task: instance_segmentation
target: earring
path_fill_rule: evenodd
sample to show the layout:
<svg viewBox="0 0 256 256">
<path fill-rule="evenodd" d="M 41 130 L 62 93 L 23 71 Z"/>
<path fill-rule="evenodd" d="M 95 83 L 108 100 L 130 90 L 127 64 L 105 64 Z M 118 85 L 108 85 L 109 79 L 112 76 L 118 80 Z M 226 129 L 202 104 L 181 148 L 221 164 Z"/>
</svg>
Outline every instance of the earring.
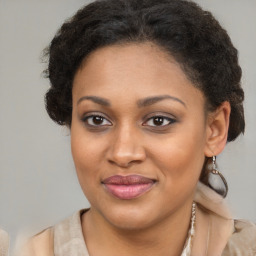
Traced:
<svg viewBox="0 0 256 256">
<path fill-rule="evenodd" d="M 208 186 L 218 193 L 219 194 L 224 198 L 227 196 L 228 190 L 228 185 L 226 180 L 222 174 L 217 170 L 216 161 L 216 156 L 213 156 L 212 159 L 212 167 L 210 173 L 209 171 L 208 180 Z"/>
</svg>

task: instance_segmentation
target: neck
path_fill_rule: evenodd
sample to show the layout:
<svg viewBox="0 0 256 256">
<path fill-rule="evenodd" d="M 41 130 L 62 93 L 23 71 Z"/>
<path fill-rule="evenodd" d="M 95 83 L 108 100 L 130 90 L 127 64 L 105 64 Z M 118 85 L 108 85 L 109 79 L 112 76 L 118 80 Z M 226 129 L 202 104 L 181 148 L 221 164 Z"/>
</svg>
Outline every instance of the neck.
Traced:
<svg viewBox="0 0 256 256">
<path fill-rule="evenodd" d="M 119 256 L 121 251 L 121 256 L 126 256 L 130 255 L 137 256 L 142 255 L 153 256 L 157 255 L 166 256 L 174 256 L 181 255 L 187 236 L 190 224 L 192 201 L 186 204 L 174 213 L 167 217 L 159 223 L 156 223 L 145 228 L 131 230 L 121 229 L 112 225 L 103 218 L 97 211 L 92 208 L 87 213 L 82 216 L 82 227 L 86 244 L 89 252 L 90 256 L 100 255 L 111 256 Z"/>
</svg>

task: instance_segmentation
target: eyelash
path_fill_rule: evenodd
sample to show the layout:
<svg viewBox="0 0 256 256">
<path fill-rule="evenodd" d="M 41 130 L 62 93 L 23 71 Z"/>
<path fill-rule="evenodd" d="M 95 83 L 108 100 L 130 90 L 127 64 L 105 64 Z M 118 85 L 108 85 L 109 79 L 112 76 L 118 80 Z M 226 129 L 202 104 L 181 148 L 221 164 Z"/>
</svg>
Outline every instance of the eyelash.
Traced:
<svg viewBox="0 0 256 256">
<path fill-rule="evenodd" d="M 83 117 L 82 120 L 87 126 L 92 127 L 108 126 L 111 126 L 112 124 L 108 119 L 103 116 L 99 114 L 91 114 L 91 115 Z M 105 122 L 106 122 L 107 120 L 108 124 L 92 124 L 88 123 L 90 122 L 90 119 L 93 123 L 93 118 L 99 118 Z M 94 121 L 96 121 L 95 119 Z"/>
<path fill-rule="evenodd" d="M 151 127 L 166 127 L 176 122 L 177 121 L 173 118 L 168 117 L 161 115 L 155 115 L 151 117 L 146 120 L 147 121 L 142 124 L 143 126 L 147 126 L 144 124 L 150 121 L 155 122 L 153 121 L 158 121 L 155 119 L 160 119 L 160 122 L 163 122 L 161 121 L 166 122 L 166 121 L 168 122 L 163 125 L 148 125 Z"/>
<path fill-rule="evenodd" d="M 83 117 L 82 120 L 85 124 L 87 126 L 91 128 L 101 128 L 114 125 L 108 120 L 108 119 L 100 114 L 91 114 Z M 161 115 L 157 115 L 157 114 L 149 118 L 144 122 L 143 121 L 142 126 L 147 126 L 152 127 L 163 128 L 168 126 L 176 122 L 177 121 L 173 118 L 168 117 Z M 154 124 L 150 125 L 147 125 L 148 122 L 153 121 L 151 122 L 158 121 L 156 119 L 161 122 L 164 122 L 164 125 L 158 125 Z M 103 124 L 96 124 L 91 122 L 93 122 L 97 121 L 92 119 L 97 118 L 101 119 L 102 120 L 98 120 L 103 122 Z"/>
</svg>

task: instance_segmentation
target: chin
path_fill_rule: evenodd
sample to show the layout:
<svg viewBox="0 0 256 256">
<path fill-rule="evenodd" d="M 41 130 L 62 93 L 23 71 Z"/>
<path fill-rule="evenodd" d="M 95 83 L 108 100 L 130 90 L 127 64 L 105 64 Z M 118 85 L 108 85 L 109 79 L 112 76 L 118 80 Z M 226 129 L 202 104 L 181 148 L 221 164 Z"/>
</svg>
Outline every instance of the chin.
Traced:
<svg viewBox="0 0 256 256">
<path fill-rule="evenodd" d="M 149 220 L 145 218 L 132 218 L 128 217 L 128 219 L 126 216 L 118 217 L 118 219 L 114 219 L 114 216 L 111 216 L 111 219 L 108 220 L 112 226 L 113 225 L 116 228 L 121 230 L 132 231 L 136 231 L 146 229 L 151 226 L 150 220 Z"/>
<path fill-rule="evenodd" d="M 145 229 L 149 227 L 154 224 L 154 219 L 157 220 L 158 216 L 153 217 L 155 216 L 154 215 L 150 209 L 143 209 L 143 207 L 139 206 L 131 206 L 127 207 L 112 207 L 110 211 L 106 212 L 101 212 L 101 214 L 104 218 L 106 220 L 113 226 L 118 229 L 123 230 L 132 231 Z"/>
</svg>

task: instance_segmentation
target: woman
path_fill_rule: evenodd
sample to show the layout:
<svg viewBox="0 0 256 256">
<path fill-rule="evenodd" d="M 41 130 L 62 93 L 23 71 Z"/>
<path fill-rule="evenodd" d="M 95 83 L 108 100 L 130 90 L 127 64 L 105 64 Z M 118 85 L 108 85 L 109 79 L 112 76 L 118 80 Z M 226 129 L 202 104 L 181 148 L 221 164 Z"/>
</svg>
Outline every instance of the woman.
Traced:
<svg viewBox="0 0 256 256">
<path fill-rule="evenodd" d="M 180 0 L 101 0 L 92 3 L 78 11 L 74 17 L 65 22 L 52 41 L 48 51 L 49 65 L 47 72 L 52 86 L 46 94 L 46 107 L 50 117 L 59 124 L 69 126 L 71 133 L 71 147 L 79 182 L 84 193 L 91 205 L 90 209 L 82 210 L 66 220 L 34 237 L 27 248 L 30 252 L 24 255 L 107 255 L 162 255 L 166 256 L 189 255 L 256 255 L 256 227 L 252 223 L 233 220 L 223 200 L 227 193 L 226 181 L 216 166 L 216 156 L 221 153 L 227 142 L 234 140 L 244 131 L 243 99 L 244 95 L 240 85 L 241 71 L 237 58 L 237 51 L 233 46 L 226 32 L 209 12 L 205 12 L 193 2 Z"/>
</svg>

